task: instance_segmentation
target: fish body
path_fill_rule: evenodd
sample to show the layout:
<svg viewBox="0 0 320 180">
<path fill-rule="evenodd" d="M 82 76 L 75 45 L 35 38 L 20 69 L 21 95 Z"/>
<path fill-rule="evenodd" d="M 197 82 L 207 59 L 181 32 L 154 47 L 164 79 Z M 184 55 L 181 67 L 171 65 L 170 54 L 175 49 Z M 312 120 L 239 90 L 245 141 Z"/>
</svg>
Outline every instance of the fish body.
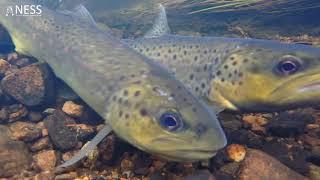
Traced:
<svg viewBox="0 0 320 180">
<path fill-rule="evenodd" d="M 126 43 L 133 49 L 160 64 L 169 70 L 193 92 L 196 96 L 201 97 L 206 100 L 208 104 L 214 107 L 220 107 L 227 110 L 245 112 L 276 111 L 303 106 L 317 104 L 320 100 L 320 77 L 319 73 L 320 65 L 320 49 L 306 45 L 296 44 L 286 44 L 278 41 L 251 39 L 212 37 L 196 37 L 188 36 L 170 35 L 164 7 L 160 6 L 160 13 L 155 22 L 153 28 L 149 31 L 145 37 L 132 40 L 122 40 Z"/>
<path fill-rule="evenodd" d="M 133 145 L 148 152 L 156 154 L 168 159 L 179 161 L 193 161 L 212 157 L 217 150 L 225 146 L 226 138 L 214 114 L 204 103 L 194 96 L 178 81 L 165 70 L 134 51 L 111 35 L 103 32 L 81 18 L 68 13 L 61 13 L 42 7 L 42 16 L 4 16 L 7 7 L 13 7 L 17 5 L 32 4 L 34 1 L 1 0 L 0 5 L 1 9 L 0 22 L 8 31 L 12 38 L 17 51 L 36 57 L 38 60 L 47 62 L 53 70 L 55 74 L 71 87 L 81 98 L 106 120 L 106 124 L 110 126 L 116 134 Z"/>
</svg>

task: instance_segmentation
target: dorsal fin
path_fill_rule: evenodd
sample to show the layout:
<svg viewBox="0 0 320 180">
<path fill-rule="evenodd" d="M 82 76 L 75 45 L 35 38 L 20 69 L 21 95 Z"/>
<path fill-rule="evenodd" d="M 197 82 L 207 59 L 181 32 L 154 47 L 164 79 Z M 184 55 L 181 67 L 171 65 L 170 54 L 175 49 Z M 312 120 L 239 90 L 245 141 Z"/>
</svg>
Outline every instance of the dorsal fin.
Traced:
<svg viewBox="0 0 320 180">
<path fill-rule="evenodd" d="M 36 3 L 44 6 L 50 9 L 55 10 L 70 10 L 76 7 L 81 4 L 85 3 L 88 0 L 34 0 Z"/>
<path fill-rule="evenodd" d="M 168 25 L 166 13 L 166 11 L 162 4 L 159 5 L 160 10 L 159 14 L 154 23 L 152 29 L 147 32 L 144 37 L 147 38 L 153 38 L 162 36 L 170 33 L 170 29 Z"/>
<path fill-rule="evenodd" d="M 73 16 L 80 18 L 84 21 L 89 23 L 97 27 L 97 25 L 94 19 L 90 13 L 84 6 L 84 5 L 81 4 L 77 6 L 76 7 L 69 11 L 70 10 L 64 10 L 58 11 L 64 14 L 70 15 Z"/>
</svg>

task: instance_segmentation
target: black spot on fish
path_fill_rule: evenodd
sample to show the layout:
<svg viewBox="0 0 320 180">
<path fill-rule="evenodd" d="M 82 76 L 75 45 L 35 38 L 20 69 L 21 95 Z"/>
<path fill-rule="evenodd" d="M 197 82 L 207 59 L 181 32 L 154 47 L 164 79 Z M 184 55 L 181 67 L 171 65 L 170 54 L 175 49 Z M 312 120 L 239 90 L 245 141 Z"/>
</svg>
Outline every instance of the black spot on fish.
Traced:
<svg viewBox="0 0 320 180">
<path fill-rule="evenodd" d="M 121 96 L 118 100 L 118 103 L 121 104 L 122 103 L 122 99 Z"/>
<path fill-rule="evenodd" d="M 173 56 L 174 61 L 177 57 L 176 53 L 174 56 L 173 54 Z"/>
<path fill-rule="evenodd" d="M 235 61 L 231 64 L 234 66 L 238 65 L 237 64 L 237 62 Z"/>
<path fill-rule="evenodd" d="M 207 50 L 204 50 L 204 54 L 207 54 L 208 53 Z"/>
<path fill-rule="evenodd" d="M 114 101 L 116 101 L 117 97 L 115 96 L 113 96 L 112 99 Z"/>
<path fill-rule="evenodd" d="M 130 106 L 129 100 L 125 100 L 124 103 L 125 106 Z"/>
<path fill-rule="evenodd" d="M 205 83 L 202 83 L 201 86 L 202 89 L 206 88 L 205 87 Z"/>
<path fill-rule="evenodd" d="M 214 61 L 215 61 L 215 64 L 218 64 L 219 60 L 219 58 L 217 56 Z"/>
<path fill-rule="evenodd" d="M 193 107 L 192 110 L 193 112 L 197 112 L 197 108 Z"/>
<path fill-rule="evenodd" d="M 198 92 L 199 88 L 197 87 L 195 87 L 195 91 Z"/>
<path fill-rule="evenodd" d="M 239 83 L 240 87 L 243 83 L 241 80 Z"/>
<path fill-rule="evenodd" d="M 136 97 L 140 96 L 141 92 L 141 90 L 140 92 L 139 90 L 135 92 L 134 95 Z"/>
<path fill-rule="evenodd" d="M 235 57 L 231 56 L 230 59 L 231 60 L 233 60 L 231 61 L 235 60 Z"/>
<path fill-rule="evenodd" d="M 198 60 L 198 56 L 195 56 L 194 59 L 194 61 L 197 61 Z"/>
<path fill-rule="evenodd" d="M 221 82 L 224 82 L 226 80 L 223 78 L 221 78 Z"/>
<path fill-rule="evenodd" d="M 123 113 L 122 111 L 119 111 L 119 114 L 118 114 L 120 118 L 122 117 Z"/>
<path fill-rule="evenodd" d="M 189 77 L 190 80 L 193 80 L 194 79 L 194 75 L 192 73 Z"/>
<path fill-rule="evenodd" d="M 121 81 L 125 79 L 125 76 L 121 76 L 120 78 L 120 82 Z"/>
<path fill-rule="evenodd" d="M 232 76 L 231 72 L 230 74 L 229 72 L 228 77 L 231 78 Z"/>
<path fill-rule="evenodd" d="M 128 90 L 124 90 L 123 94 L 124 96 L 128 96 Z"/>
<path fill-rule="evenodd" d="M 160 56 L 162 54 L 158 53 L 157 52 L 157 56 Z"/>
<path fill-rule="evenodd" d="M 249 61 L 246 57 L 243 61 L 245 63 Z"/>
<path fill-rule="evenodd" d="M 140 115 L 142 116 L 146 116 L 148 114 L 146 108 L 145 110 L 144 108 L 140 110 Z"/>
<path fill-rule="evenodd" d="M 238 77 L 243 77 L 243 73 L 241 72 L 240 71 L 238 75 L 240 76 Z"/>
<path fill-rule="evenodd" d="M 169 48 L 168 53 L 171 53 L 171 49 L 170 50 Z"/>
<path fill-rule="evenodd" d="M 204 67 L 204 71 L 207 71 L 207 64 L 205 64 Z"/>
<path fill-rule="evenodd" d="M 129 118 L 129 114 L 125 114 L 125 119 L 128 119 Z"/>
<path fill-rule="evenodd" d="M 219 69 L 216 74 L 217 76 L 221 75 L 221 71 Z"/>
<path fill-rule="evenodd" d="M 216 53 L 217 51 L 218 50 L 214 49 L 213 52 Z"/>
<path fill-rule="evenodd" d="M 186 49 L 184 52 L 184 55 L 188 54 L 187 53 Z"/>
<path fill-rule="evenodd" d="M 234 71 L 235 76 L 238 72 L 237 70 L 234 70 Z"/>
<path fill-rule="evenodd" d="M 224 69 L 228 69 L 228 65 L 224 65 Z"/>
</svg>

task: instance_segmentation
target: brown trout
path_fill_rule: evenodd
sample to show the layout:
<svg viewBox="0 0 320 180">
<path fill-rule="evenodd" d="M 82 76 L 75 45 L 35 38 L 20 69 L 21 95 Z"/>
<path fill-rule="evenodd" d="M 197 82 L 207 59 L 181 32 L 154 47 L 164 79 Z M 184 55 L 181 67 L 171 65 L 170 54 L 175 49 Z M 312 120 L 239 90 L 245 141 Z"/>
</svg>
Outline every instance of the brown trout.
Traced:
<svg viewBox="0 0 320 180">
<path fill-rule="evenodd" d="M 319 103 L 320 99 L 320 49 L 306 45 L 292 44 L 285 44 L 277 41 L 265 40 L 232 38 L 210 37 L 198 37 L 170 35 L 164 8 L 161 6 L 161 11 L 153 27 L 144 38 L 140 38 L 135 40 L 122 40 L 138 52 L 146 56 L 162 65 L 168 69 L 196 95 L 204 98 L 211 104 L 230 110 L 255 112 L 264 111 L 277 111 L 285 109 L 305 106 Z"/>
<path fill-rule="evenodd" d="M 27 6 L 34 5 L 35 1 L 23 0 L 0 0 L 0 22 L 9 32 L 16 47 L 16 51 L 33 56 L 39 60 L 47 62 L 57 76 L 63 80 L 90 106 L 105 119 L 105 123 L 120 137 L 140 149 L 163 157 L 171 160 L 182 161 L 192 161 L 210 158 L 220 149 L 226 145 L 226 138 L 213 111 L 189 92 L 186 88 L 163 68 L 135 52 L 129 47 L 110 35 L 103 32 L 90 23 L 86 22 L 83 17 L 78 16 L 78 12 L 72 13 L 68 11 L 54 11 L 40 5 L 42 15 L 36 16 L 16 14 L 15 8 L 27 8 Z M 82 157 L 100 141 L 109 131 L 104 127 L 103 133 L 99 133 L 85 148 L 80 156 Z M 80 159 L 64 164 L 64 168 Z M 86 12 L 81 10 L 82 15 Z"/>
</svg>

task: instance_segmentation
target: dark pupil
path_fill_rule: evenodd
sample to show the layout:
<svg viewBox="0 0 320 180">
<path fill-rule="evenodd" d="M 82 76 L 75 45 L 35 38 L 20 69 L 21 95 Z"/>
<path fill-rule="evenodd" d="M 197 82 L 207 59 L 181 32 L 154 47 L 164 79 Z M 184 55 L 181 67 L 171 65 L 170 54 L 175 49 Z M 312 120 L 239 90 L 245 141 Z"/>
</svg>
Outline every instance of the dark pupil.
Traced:
<svg viewBox="0 0 320 180">
<path fill-rule="evenodd" d="M 176 118 L 171 115 L 166 115 L 164 118 L 164 125 L 170 127 L 178 125 L 177 124 Z"/>
<path fill-rule="evenodd" d="M 282 70 L 284 71 L 288 71 L 286 72 L 291 71 L 295 70 L 296 66 L 293 62 L 286 62 L 282 64 Z"/>
</svg>

